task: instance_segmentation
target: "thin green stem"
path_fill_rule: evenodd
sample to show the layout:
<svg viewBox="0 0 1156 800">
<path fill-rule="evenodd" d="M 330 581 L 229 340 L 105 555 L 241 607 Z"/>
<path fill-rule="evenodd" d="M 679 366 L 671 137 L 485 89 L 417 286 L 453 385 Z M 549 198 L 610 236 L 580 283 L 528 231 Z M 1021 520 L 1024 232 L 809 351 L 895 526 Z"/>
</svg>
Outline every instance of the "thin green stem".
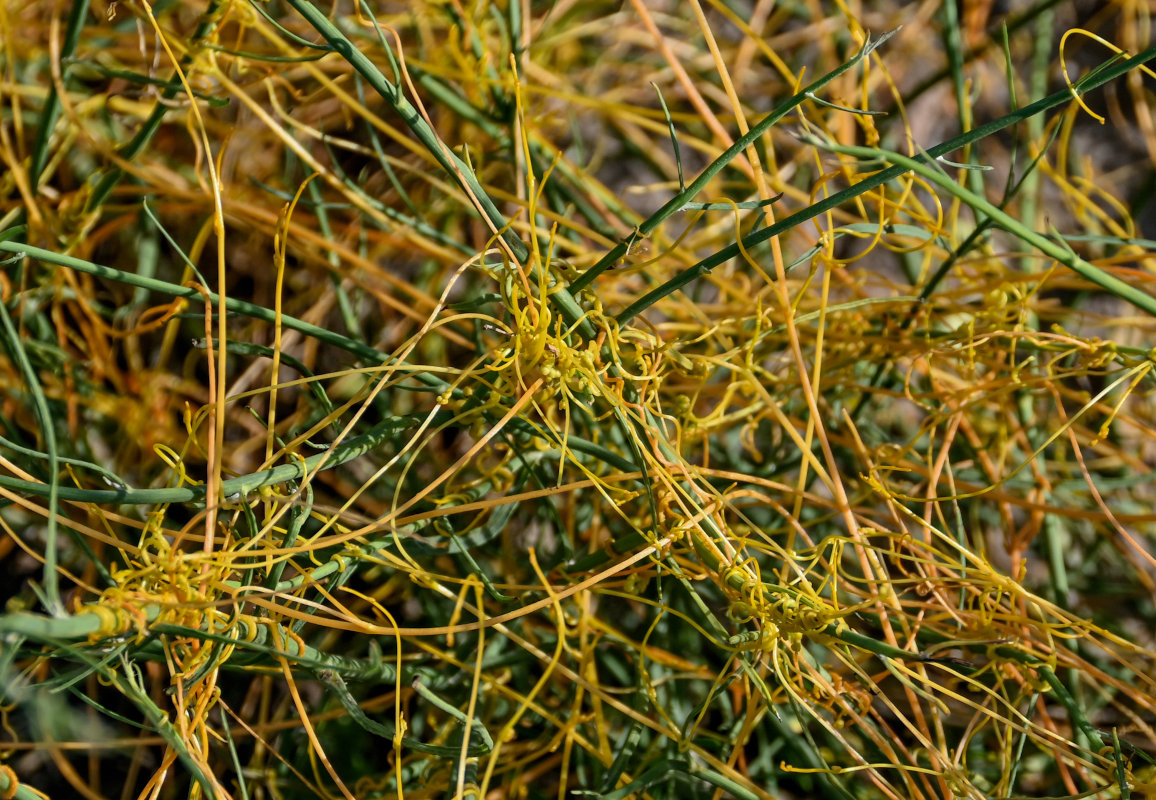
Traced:
<svg viewBox="0 0 1156 800">
<path fill-rule="evenodd" d="M 876 148 L 837 145 L 833 143 L 815 141 L 816 145 L 830 151 L 859 158 L 882 158 L 904 171 L 912 171 L 956 196 L 969 206 L 990 217 L 1002 228 L 1046 255 L 1065 265 L 1090 282 L 1156 316 L 1156 297 L 1147 294 L 1084 260 L 1068 247 L 1061 246 L 1052 239 L 1029 228 L 993 203 L 957 183 L 927 161 Z"/>
<path fill-rule="evenodd" d="M 400 116 L 410 130 L 447 174 L 457 179 L 476 203 L 509 248 L 514 258 L 521 262 L 528 258 L 529 250 L 514 233 L 469 166 L 442 141 L 411 102 L 405 96 L 401 86 L 390 81 L 371 60 L 354 45 L 346 35 L 315 6 L 307 0 L 286 0 L 333 47 Z M 362 6 L 372 18 L 372 12 L 363 2 Z"/>
<path fill-rule="evenodd" d="M 179 71 L 174 71 L 155 106 L 134 137 L 117 151 L 117 155 L 126 162 L 131 162 L 146 148 L 161 125 L 171 106 L 166 101 L 171 100 L 184 90 Z M 220 0 L 211 0 L 190 40 L 190 51 L 181 59 L 180 70 L 186 69 L 193 62 L 195 49 L 215 28 L 221 4 Z M 86 204 L 86 209 L 91 212 L 100 207 L 124 177 L 125 171 L 119 166 L 113 166 L 99 178 L 95 187 Z"/>
<path fill-rule="evenodd" d="M 33 151 L 30 159 L 28 175 L 32 191 L 36 191 L 47 160 L 48 147 L 61 111 L 61 104 L 57 85 L 53 84 L 49 91 L 41 116 Z M 76 0 L 72 5 L 64 38 L 60 50 L 60 65 L 65 64 L 74 55 L 88 14 L 89 0 Z M 67 87 L 67 74 L 65 73 L 65 84 Z"/>
<path fill-rule="evenodd" d="M 692 182 L 639 225 L 633 234 L 620 242 L 571 284 L 570 290 L 575 294 L 583 290 L 601 274 L 619 261 L 639 239 L 649 236 L 660 224 L 685 207 L 704 189 L 709 182 L 743 151 L 759 139 L 775 124 L 819 90 L 858 64 L 891 36 L 892 32 L 873 42 L 869 41 L 850 59 L 839 67 L 810 84 L 806 88 L 779 105 L 702 171 Z"/>
<path fill-rule="evenodd" d="M 748 235 L 739 243 L 734 243 L 681 272 L 644 296 L 616 315 L 616 320 L 623 325 L 650 306 L 747 250 L 897 178 L 912 168 L 896 161 L 894 166 L 869 176 L 853 186 Z M 928 158 L 937 158 L 1071 100 L 1072 92 L 1065 89 L 1018 110 L 941 143 L 927 150 Z M 1131 58 L 1121 61 L 1110 61 L 1074 87 L 1081 95 L 1099 87 L 1156 57 L 1156 45 Z M 883 152 L 859 148 L 876 158 Z M 907 159 L 912 163 L 926 163 L 926 160 Z"/>
<path fill-rule="evenodd" d="M 0 243 L 0 251 L 35 259 L 45 263 L 65 267 L 89 274 L 169 296 L 201 301 L 207 299 L 215 306 L 220 302 L 218 293 L 187 286 L 180 286 L 166 281 L 119 270 L 20 242 L 4 241 Z M 395 363 L 392 356 L 351 338 L 288 315 L 281 315 L 280 320 L 283 327 L 300 332 L 346 351 L 369 363 Z M 226 301 L 226 311 L 242 314 L 251 318 L 271 323 L 277 321 L 278 315 L 272 310 L 256 304 L 229 297 Z M 449 388 L 449 384 L 437 377 L 421 371 L 412 376 L 428 388 L 441 392 Z"/>
<path fill-rule="evenodd" d="M 64 607 L 61 599 L 57 569 L 58 535 L 57 518 L 60 498 L 59 469 L 55 423 L 36 372 L 28 358 L 19 335 L 4 303 L 0 301 L 0 320 L 12 358 L 19 364 L 42 433 L 48 464 L 48 483 L 46 489 L 48 503 L 45 533 L 44 562 L 42 571 L 47 609 L 54 616 L 64 615 Z"/>
</svg>

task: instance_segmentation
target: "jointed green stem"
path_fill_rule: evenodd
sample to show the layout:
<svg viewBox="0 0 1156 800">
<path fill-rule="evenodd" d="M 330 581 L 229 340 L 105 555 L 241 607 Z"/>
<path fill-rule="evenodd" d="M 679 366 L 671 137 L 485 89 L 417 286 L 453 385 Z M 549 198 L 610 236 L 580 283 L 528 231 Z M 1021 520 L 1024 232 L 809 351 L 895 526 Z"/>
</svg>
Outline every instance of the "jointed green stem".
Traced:
<svg viewBox="0 0 1156 800">
<path fill-rule="evenodd" d="M 647 294 L 615 316 L 623 326 L 647 308 L 720 265 L 757 245 L 796 227 L 809 220 L 902 175 L 913 168 L 896 160 L 893 166 L 865 178 L 853 186 L 744 237 L 741 244 L 734 243 L 683 271 Z M 928 149 L 926 154 L 931 158 L 942 156 L 1017 123 L 1071 100 L 1072 93 L 1064 89 L 1027 106 Z M 1129 59 L 1110 62 L 1075 85 L 1075 90 L 1082 94 L 1097 88 L 1156 57 L 1156 47 L 1152 47 Z M 872 157 L 877 157 L 882 153 L 871 150 Z"/>
<path fill-rule="evenodd" d="M 861 158 L 883 158 L 902 170 L 914 172 L 958 197 L 969 206 L 992 218 L 1000 227 L 1076 272 L 1090 282 L 1156 316 L 1156 297 L 1151 296 L 1080 258 L 1074 251 L 1029 228 L 991 202 L 955 182 L 941 170 L 924 159 L 918 159 L 875 148 L 844 146 L 826 142 L 815 142 L 819 146 L 829 151 Z"/>
<path fill-rule="evenodd" d="M 859 63 L 892 36 L 893 31 L 874 42 L 868 41 L 851 59 L 809 85 L 804 89 L 778 106 L 703 170 L 701 174 L 681 192 L 666 203 L 646 220 L 638 226 L 637 233 L 620 242 L 575 281 L 571 286 L 571 292 L 578 293 L 624 256 L 637 239 L 646 237 L 668 218 L 687 206 L 726 165 L 765 134 L 772 126 L 815 93 Z"/>
</svg>

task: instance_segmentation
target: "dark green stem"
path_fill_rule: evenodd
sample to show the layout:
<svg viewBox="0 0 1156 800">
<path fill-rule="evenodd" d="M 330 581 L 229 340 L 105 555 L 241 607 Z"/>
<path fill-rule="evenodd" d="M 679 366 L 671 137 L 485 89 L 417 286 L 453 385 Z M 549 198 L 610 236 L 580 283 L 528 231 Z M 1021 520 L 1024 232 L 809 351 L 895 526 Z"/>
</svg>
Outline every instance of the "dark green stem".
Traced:
<svg viewBox="0 0 1156 800">
<path fill-rule="evenodd" d="M 744 237 L 741 243 L 735 243 L 690 267 L 645 295 L 615 316 L 619 323 L 625 325 L 635 316 L 661 299 L 709 272 L 742 252 L 798 226 L 811 219 L 910 171 L 910 166 L 897 164 L 864 179 L 853 186 Z M 1071 100 L 1072 92 L 1065 89 L 1005 116 L 992 121 L 930 148 L 925 156 L 913 160 L 923 164 Z M 1099 87 L 1156 57 L 1156 47 L 1151 47 L 1134 57 L 1107 65 L 1097 70 L 1075 86 L 1075 90 L 1082 94 Z"/>
<path fill-rule="evenodd" d="M 875 42 L 868 41 L 856 55 L 836 69 L 820 78 L 770 112 L 705 169 L 697 178 L 637 227 L 636 231 L 615 246 L 594 265 L 583 273 L 570 287 L 573 293 L 580 292 L 602 273 L 618 262 L 635 242 L 653 232 L 660 224 L 686 206 L 707 184 L 716 175 L 740 153 L 759 139 L 776 123 L 820 89 L 856 65 L 891 36 L 893 32 L 885 35 Z"/>
</svg>

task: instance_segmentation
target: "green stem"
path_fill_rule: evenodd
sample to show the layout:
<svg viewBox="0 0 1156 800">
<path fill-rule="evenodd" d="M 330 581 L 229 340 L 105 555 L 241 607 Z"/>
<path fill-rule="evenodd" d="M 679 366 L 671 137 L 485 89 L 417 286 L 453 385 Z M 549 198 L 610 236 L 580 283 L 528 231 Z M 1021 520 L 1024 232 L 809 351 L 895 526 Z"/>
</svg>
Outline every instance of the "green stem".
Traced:
<svg viewBox="0 0 1156 800">
<path fill-rule="evenodd" d="M 378 94 L 389 103 L 438 164 L 452 177 L 456 178 L 478 205 L 518 261 L 525 261 L 529 254 L 528 247 L 520 241 L 467 164 L 452 152 L 404 95 L 401 87 L 389 81 L 373 62 L 363 53 L 315 6 L 307 0 L 287 0 L 332 47 L 338 53 L 345 58 Z"/>
<path fill-rule="evenodd" d="M 180 286 L 161 280 L 126 272 L 20 242 L 1 241 L 0 251 L 49 263 L 169 296 L 201 301 L 206 299 L 214 305 L 219 305 L 219 297 L 217 293 L 188 286 Z M 292 329 L 344 350 L 369 363 L 396 363 L 393 357 L 354 339 L 284 314 L 278 316 L 275 311 L 259 305 L 230 297 L 226 299 L 226 309 L 261 321 L 273 323 L 279 319 L 284 328 Z M 436 376 L 425 373 L 414 373 L 413 377 L 431 389 L 441 392 L 449 388 L 449 384 Z"/>
<path fill-rule="evenodd" d="M 624 326 L 635 316 L 661 299 L 709 272 L 716 267 L 761 243 L 792 229 L 813 218 L 904 174 L 911 167 L 897 164 L 868 177 L 850 187 L 781 220 L 746 236 L 741 243 L 735 243 L 679 273 L 668 281 L 645 295 L 615 316 L 618 322 Z M 1005 116 L 992 121 L 930 148 L 927 152 L 928 157 L 935 158 L 951 152 L 1072 99 L 1072 91 L 1065 89 Z M 1108 64 L 1075 85 L 1074 90 L 1082 94 L 1097 88 L 1156 57 L 1156 45 L 1129 59 Z M 882 151 L 872 151 L 873 156 L 878 157 Z"/>
<path fill-rule="evenodd" d="M 4 303 L 0 301 L 0 320 L 12 357 L 19 365 L 32 400 L 37 422 L 41 429 L 48 462 L 48 482 L 45 486 L 48 502 L 42 578 L 47 609 L 54 617 L 64 615 L 64 608 L 60 594 L 57 567 L 57 520 L 60 495 L 58 455 L 54 419 L 48 407 L 47 399 L 40 384 L 38 377 L 22 345 L 20 337 Z"/>
<path fill-rule="evenodd" d="M 247 495 L 263 487 L 299 480 L 322 465 L 326 468 L 336 467 L 375 449 L 411 424 L 410 420 L 398 417 L 389 419 L 376 425 L 365 434 L 351 439 L 328 450 L 293 462 L 223 481 L 222 494 L 225 498 L 242 499 Z M 191 486 L 153 489 L 125 489 L 97 490 L 61 487 L 56 492 L 60 500 L 79 502 L 147 505 L 204 501 L 206 490 L 204 484 Z M 0 475 L 0 486 L 35 495 L 43 496 L 50 493 L 52 486 Z"/>
<path fill-rule="evenodd" d="M 0 795 L 14 798 L 14 800 L 44 800 L 45 795 L 25 784 L 17 783 L 14 788 L 11 779 L 4 773 L 0 771 Z"/>
<path fill-rule="evenodd" d="M 815 144 L 832 152 L 860 158 L 883 158 L 905 172 L 912 171 L 961 199 L 966 204 L 990 217 L 1004 229 L 1075 272 L 1092 283 L 1156 316 L 1156 298 L 1143 292 L 1120 279 L 1096 267 L 1080 257 L 1072 250 L 1029 228 L 985 198 L 960 185 L 925 159 L 912 158 L 895 152 L 872 148 L 838 145 L 826 142 Z"/>
<path fill-rule="evenodd" d="M 246 619 L 238 620 L 232 634 L 155 622 L 164 610 L 157 604 L 143 606 L 143 614 L 149 633 L 179 637 L 193 637 L 234 647 L 236 652 L 227 660 L 230 668 L 275 668 L 278 659 L 289 659 L 295 667 L 313 672 L 324 669 L 333 670 L 352 680 L 392 682 L 397 680 L 396 670 L 390 662 L 379 657 L 355 658 L 333 655 L 317 649 L 290 635 L 279 625 L 276 636 L 271 633 L 270 623 L 256 624 Z M 83 609 L 75 614 L 58 618 L 27 612 L 0 613 L 0 631 L 7 639 L 23 638 L 42 643 L 56 643 L 73 651 L 66 643 L 86 640 L 101 633 L 106 620 L 104 616 Z M 152 654 L 146 645 L 137 653 L 148 659 L 162 661 L 166 657 L 160 647 Z M 401 677 L 412 681 L 411 674 L 424 674 L 419 668 L 410 668 Z M 72 654 L 83 661 L 83 652 L 77 651 Z M 437 675 L 430 675 L 430 681 L 437 681 Z"/>
<path fill-rule="evenodd" d="M 744 150 L 758 140 L 776 123 L 819 90 L 856 65 L 891 36 L 893 32 L 885 35 L 875 42 L 868 41 L 852 58 L 839 67 L 823 76 L 777 107 L 755 125 L 712 163 L 693 181 L 637 227 L 630 237 L 620 242 L 575 281 L 570 288 L 572 293 L 579 293 L 604 271 L 612 266 L 627 253 L 631 245 L 639 239 L 649 236 L 660 224 L 683 208 L 704 189 L 708 182 Z"/>
<path fill-rule="evenodd" d="M 174 71 L 158 101 L 136 135 L 118 150 L 117 154 L 124 162 L 131 162 L 143 151 L 159 128 L 171 106 L 166 101 L 171 100 L 179 93 L 184 91 L 184 86 L 180 81 L 180 71 Z M 190 40 L 190 51 L 180 60 L 181 71 L 193 63 L 193 51 L 215 28 L 220 8 L 220 0 L 211 0 Z M 86 210 L 91 211 L 99 208 L 123 178 L 125 173 L 121 167 L 115 165 L 99 179 L 86 205 Z"/>
<path fill-rule="evenodd" d="M 60 113 L 61 105 L 57 85 L 54 83 L 49 92 L 41 116 L 28 173 L 31 189 L 35 193 L 47 160 L 48 147 Z M 76 0 L 72 5 L 65 34 L 60 50 L 59 63 L 64 65 L 75 53 L 89 8 L 89 0 Z"/>
<path fill-rule="evenodd" d="M 1098 748 L 1104 744 L 1103 737 L 1091 724 L 1069 691 L 1051 668 L 1045 665 L 1039 665 L 1036 670 L 1054 692 L 1057 699 L 1067 710 L 1074 725 L 1085 737 L 1091 750 L 1092 755 L 1098 755 Z"/>
<path fill-rule="evenodd" d="M 389 722 L 377 722 L 369 718 L 348 690 L 340 674 L 334 670 L 324 669 L 317 671 L 316 676 L 335 696 L 357 725 L 370 734 L 394 741 L 397 737 L 397 727 Z M 463 753 L 470 757 L 478 757 L 492 752 L 492 740 L 488 743 L 472 744 L 465 748 L 460 745 L 452 746 L 427 744 L 411 736 L 402 735 L 399 744 L 403 747 L 417 752 L 446 757 L 460 757 Z M 452 709 L 455 715 L 460 715 L 460 711 L 454 709 L 438 697 L 436 704 L 444 710 Z M 485 730 L 475 719 L 473 730 L 481 735 Z M 423 696 L 428 700 L 437 696 L 424 687 Z M 489 739 L 488 733 L 484 738 Z"/>
</svg>

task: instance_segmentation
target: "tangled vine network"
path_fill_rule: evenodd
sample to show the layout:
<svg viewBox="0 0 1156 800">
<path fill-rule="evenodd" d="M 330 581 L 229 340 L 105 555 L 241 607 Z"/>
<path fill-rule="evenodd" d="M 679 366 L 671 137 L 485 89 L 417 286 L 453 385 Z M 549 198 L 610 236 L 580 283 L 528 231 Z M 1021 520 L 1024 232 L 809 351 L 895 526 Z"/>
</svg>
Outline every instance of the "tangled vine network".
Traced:
<svg viewBox="0 0 1156 800">
<path fill-rule="evenodd" d="M 1150 7 L 1120 0 L 1103 3 L 819 3 L 748 0 L 77 1 L 58 5 L 6 0 L 0 8 L 0 545 L 7 603 L 0 620 L 0 798 L 889 798 L 1156 797 L 1156 324 L 1156 241 L 1150 241 L 1156 164 Z"/>
</svg>

